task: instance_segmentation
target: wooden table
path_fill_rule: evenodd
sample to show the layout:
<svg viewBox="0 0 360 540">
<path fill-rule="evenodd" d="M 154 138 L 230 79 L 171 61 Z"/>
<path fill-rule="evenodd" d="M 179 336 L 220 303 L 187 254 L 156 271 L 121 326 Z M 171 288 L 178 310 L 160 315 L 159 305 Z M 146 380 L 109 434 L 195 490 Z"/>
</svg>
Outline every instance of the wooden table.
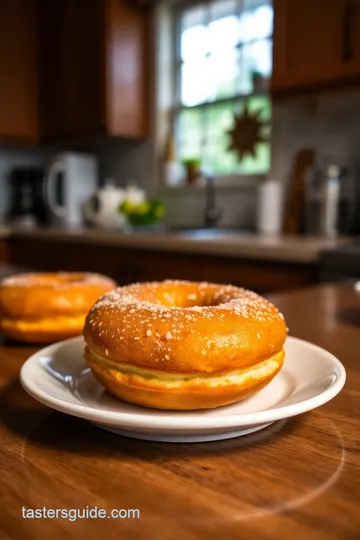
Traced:
<svg viewBox="0 0 360 540">
<path fill-rule="evenodd" d="M 22 363 L 34 349 L 28 347 L 3 344 L 0 348 L 0 375 L 1 395 L 0 418 L 0 540 L 47 539 L 107 539 L 192 540 L 196 539 L 253 540 L 265 539 L 288 540 L 359 539 L 360 534 L 360 302 L 349 287 L 325 286 L 272 297 L 285 315 L 292 335 L 312 341 L 329 350 L 341 359 L 347 369 L 347 383 L 341 394 L 331 402 L 319 409 L 282 423 L 275 424 L 266 430 L 246 437 L 220 442 L 187 445 L 158 444 L 127 439 L 104 432 L 83 421 L 49 410 L 28 397 L 19 384 L 18 375 Z M 84 508 L 88 505 L 106 509 L 140 509 L 140 519 L 79 519 L 74 522 L 63 519 L 22 519 L 22 509 L 50 508 L 55 509 Z"/>
</svg>

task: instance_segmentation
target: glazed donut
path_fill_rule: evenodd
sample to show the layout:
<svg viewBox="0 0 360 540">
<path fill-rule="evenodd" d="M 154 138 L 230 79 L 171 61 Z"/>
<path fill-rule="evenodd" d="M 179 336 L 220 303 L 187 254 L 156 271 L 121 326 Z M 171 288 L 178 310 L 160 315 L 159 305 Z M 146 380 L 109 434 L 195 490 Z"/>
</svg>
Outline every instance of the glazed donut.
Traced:
<svg viewBox="0 0 360 540">
<path fill-rule="evenodd" d="M 115 289 L 98 300 L 87 316 L 84 328 L 85 350 L 85 360 L 97 379 L 110 392 L 124 401 L 158 409 L 183 410 L 212 408 L 236 402 L 249 397 L 269 383 L 281 368 L 284 358 L 283 346 L 287 335 L 287 328 L 282 314 L 269 302 L 255 293 L 235 286 L 167 280 L 163 282 L 136 284 Z"/>
<path fill-rule="evenodd" d="M 42 343 L 47 343 L 77 335 L 81 335 L 86 315 L 96 300 L 108 291 L 115 288 L 116 284 L 109 278 L 98 274 L 84 273 L 60 273 L 31 273 L 15 275 L 4 279 L 0 284 L 0 330 L 8 337 L 18 341 Z"/>
</svg>

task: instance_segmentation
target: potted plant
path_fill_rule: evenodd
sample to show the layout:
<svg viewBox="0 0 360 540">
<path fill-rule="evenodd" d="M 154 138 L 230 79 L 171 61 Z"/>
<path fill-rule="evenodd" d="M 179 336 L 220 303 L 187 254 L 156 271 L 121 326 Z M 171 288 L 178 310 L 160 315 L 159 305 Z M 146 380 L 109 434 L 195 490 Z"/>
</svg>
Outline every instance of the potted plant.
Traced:
<svg viewBox="0 0 360 540">
<path fill-rule="evenodd" d="M 251 76 L 252 74 L 252 79 L 253 87 L 254 91 L 259 93 L 266 92 L 268 89 L 268 78 L 266 77 L 260 72 L 256 70 L 253 70 Z"/>
<path fill-rule="evenodd" d="M 187 183 L 191 185 L 194 184 L 201 173 L 201 160 L 196 158 L 191 158 L 193 159 L 186 159 L 182 162 L 186 172 L 186 177 Z"/>
</svg>

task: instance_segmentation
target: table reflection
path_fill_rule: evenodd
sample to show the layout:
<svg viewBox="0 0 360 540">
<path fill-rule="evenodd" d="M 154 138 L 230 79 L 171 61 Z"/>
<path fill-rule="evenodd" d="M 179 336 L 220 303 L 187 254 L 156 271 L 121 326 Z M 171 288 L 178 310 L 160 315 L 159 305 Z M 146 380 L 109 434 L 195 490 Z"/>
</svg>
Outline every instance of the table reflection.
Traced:
<svg viewBox="0 0 360 540">
<path fill-rule="evenodd" d="M 142 514 L 142 521 L 160 524 L 171 515 L 182 521 L 195 526 L 261 519 L 305 506 L 323 494 L 335 484 L 341 474 L 345 460 L 345 451 L 340 429 L 318 411 L 294 419 L 278 422 L 264 430 L 245 437 L 217 442 L 194 444 L 162 444 L 134 440 L 108 434 L 86 422 L 56 413 L 51 414 L 41 421 L 23 437 L 21 453 L 25 491 L 31 486 L 30 498 L 36 507 L 45 487 L 31 464 L 35 449 L 45 453 L 61 476 L 62 466 L 77 474 L 77 462 L 86 463 L 90 473 L 106 477 L 111 476 L 119 478 L 118 491 L 109 494 L 100 483 L 94 485 L 91 499 L 84 497 L 84 504 L 92 504 L 110 508 L 130 505 L 142 508 L 146 502 L 146 512 Z M 145 471 L 126 480 L 126 473 L 145 463 L 150 470 L 148 479 Z M 126 481 L 130 482 L 134 489 L 130 497 Z M 166 499 L 163 498 L 162 484 L 166 483 Z M 197 494 L 193 501 L 191 493 L 195 488 Z M 309 438 L 309 425 L 313 434 Z M 284 460 L 289 464 L 284 467 Z"/>
</svg>

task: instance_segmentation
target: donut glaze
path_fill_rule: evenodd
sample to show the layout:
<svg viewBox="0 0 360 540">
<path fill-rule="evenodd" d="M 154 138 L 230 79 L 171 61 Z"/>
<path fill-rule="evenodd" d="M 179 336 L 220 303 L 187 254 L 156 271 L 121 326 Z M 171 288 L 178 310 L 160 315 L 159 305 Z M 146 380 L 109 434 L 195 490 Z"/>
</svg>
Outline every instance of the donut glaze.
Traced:
<svg viewBox="0 0 360 540">
<path fill-rule="evenodd" d="M 267 384 L 281 368 L 284 357 L 283 347 L 287 333 L 286 325 L 283 317 L 271 303 L 253 292 L 232 286 L 224 286 L 216 284 L 179 281 L 165 281 L 160 283 L 136 284 L 116 289 L 104 295 L 93 307 L 86 318 L 84 336 L 86 342 L 85 359 L 98 379 L 110 392 L 127 401 L 158 408 L 187 409 L 215 407 L 243 399 Z"/>
<path fill-rule="evenodd" d="M 9 337 L 20 341 L 31 342 L 50 342 L 81 334 L 86 315 L 94 302 L 106 292 L 116 287 L 115 282 L 108 278 L 99 274 L 83 273 L 70 273 L 31 273 L 15 275 L 4 279 L 0 284 L 0 330 Z"/>
</svg>

